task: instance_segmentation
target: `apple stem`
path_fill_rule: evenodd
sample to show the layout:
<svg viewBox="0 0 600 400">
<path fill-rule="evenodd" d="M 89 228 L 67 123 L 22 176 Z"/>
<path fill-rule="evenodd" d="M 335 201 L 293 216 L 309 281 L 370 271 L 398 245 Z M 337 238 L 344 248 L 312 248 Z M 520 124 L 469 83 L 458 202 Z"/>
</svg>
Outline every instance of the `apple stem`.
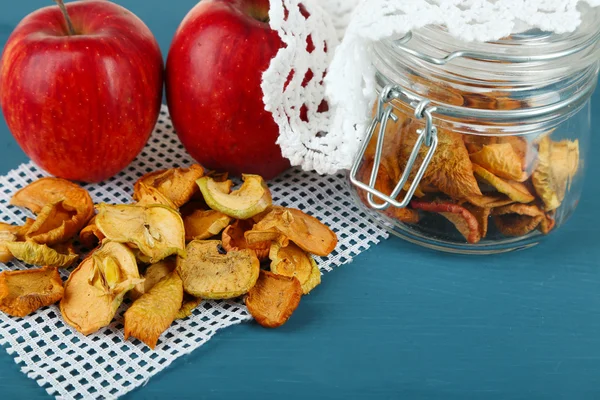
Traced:
<svg viewBox="0 0 600 400">
<path fill-rule="evenodd" d="M 61 11 L 65 19 L 69 36 L 77 35 L 73 25 L 63 0 L 52 0 L 57 4 Z"/>
</svg>

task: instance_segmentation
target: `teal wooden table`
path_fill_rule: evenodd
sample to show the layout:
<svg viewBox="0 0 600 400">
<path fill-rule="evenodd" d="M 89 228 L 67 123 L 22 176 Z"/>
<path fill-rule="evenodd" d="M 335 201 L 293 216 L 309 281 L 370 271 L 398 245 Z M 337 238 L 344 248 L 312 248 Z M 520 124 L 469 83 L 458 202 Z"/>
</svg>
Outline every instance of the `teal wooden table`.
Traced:
<svg viewBox="0 0 600 400">
<path fill-rule="evenodd" d="M 189 356 L 179 359 L 169 369 L 126 397 L 133 399 L 173 398 L 218 399 L 402 398 L 415 399 L 600 399 L 600 194 L 600 157 L 595 156 L 599 141 L 594 137 L 587 162 L 588 176 L 584 195 L 574 219 L 541 245 L 525 252 L 482 258 L 440 254 L 392 239 L 362 254 L 352 263 L 324 276 L 323 285 L 304 301 L 290 322 L 280 330 L 270 331 L 248 324 L 227 329 Z M 157 37 L 165 55 L 176 26 L 196 1 L 120 0 L 121 4 L 132 10 L 148 24 Z M 0 397 L 5 398 L 47 398 L 46 393 L 19 371 L 18 367 L 4 351 L 0 351 Z M 30 11 L 49 4 L 51 0 L 24 0 L 3 5 L 0 15 L 0 43 L 4 43 L 17 22 Z M 26 161 L 4 124 L 0 121 L 0 174 Z M 593 126 L 600 126 L 600 94 L 595 94 Z"/>
</svg>

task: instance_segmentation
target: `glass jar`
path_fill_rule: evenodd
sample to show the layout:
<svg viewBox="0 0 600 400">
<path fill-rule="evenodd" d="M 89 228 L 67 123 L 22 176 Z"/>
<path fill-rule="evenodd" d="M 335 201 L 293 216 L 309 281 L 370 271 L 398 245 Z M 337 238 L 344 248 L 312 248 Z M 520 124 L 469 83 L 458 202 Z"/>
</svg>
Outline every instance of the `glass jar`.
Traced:
<svg viewBox="0 0 600 400">
<path fill-rule="evenodd" d="M 373 111 L 374 118 L 360 152 L 349 175 L 355 198 L 378 222 L 400 237 L 427 247 L 451 252 L 489 254 L 526 248 L 537 244 L 543 237 L 556 231 L 573 213 L 581 196 L 586 154 L 591 132 L 590 98 L 597 84 L 600 54 L 600 11 L 588 7 L 582 14 L 583 22 L 575 32 L 559 34 L 530 30 L 493 42 L 469 43 L 454 39 L 443 27 L 429 26 L 412 32 L 400 39 L 376 42 L 371 49 L 371 56 L 377 72 L 378 98 Z"/>
</svg>

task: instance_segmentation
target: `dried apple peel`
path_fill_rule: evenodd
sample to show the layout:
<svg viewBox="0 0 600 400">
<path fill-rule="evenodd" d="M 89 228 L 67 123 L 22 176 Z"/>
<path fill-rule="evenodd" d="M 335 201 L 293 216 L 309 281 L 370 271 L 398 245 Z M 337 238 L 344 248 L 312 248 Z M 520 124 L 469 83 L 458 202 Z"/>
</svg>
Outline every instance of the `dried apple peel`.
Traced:
<svg viewBox="0 0 600 400">
<path fill-rule="evenodd" d="M 221 241 L 191 241 L 187 248 L 188 255 L 185 259 L 179 258 L 177 264 L 177 269 L 183 281 L 185 291 L 193 296 L 205 299 L 232 299 L 247 293 L 255 285 L 260 269 L 260 264 L 255 254 L 248 250 L 232 251 L 225 254 L 220 253 Z"/>
<path fill-rule="evenodd" d="M 466 208 L 457 204 L 440 202 L 433 202 L 413 201 L 410 206 L 415 209 L 430 212 L 439 213 L 455 225 L 458 231 L 464 236 L 468 243 L 475 244 L 481 240 L 481 230 L 476 217 Z"/>
<path fill-rule="evenodd" d="M 243 175 L 244 182 L 239 189 L 230 193 L 225 190 L 227 183 L 220 183 L 215 181 L 209 177 L 200 178 L 197 183 L 208 206 L 212 209 L 236 219 L 249 219 L 264 211 L 272 205 L 272 199 L 270 191 L 263 178 L 257 175 Z"/>
<path fill-rule="evenodd" d="M 40 308 L 53 304 L 62 299 L 64 293 L 62 280 L 58 271 L 54 268 L 46 267 L 46 268 L 17 271 L 5 271 L 0 274 L 0 310 L 9 315 L 16 317 L 23 317 L 32 313 Z"/>
<path fill-rule="evenodd" d="M 142 254 L 146 255 L 151 263 L 157 262 L 173 254 L 185 256 L 185 232 L 182 218 L 174 209 L 159 205 L 153 205 L 144 207 L 132 205 L 110 205 L 102 204 L 97 206 L 98 210 L 96 218 L 96 225 L 107 239 L 121 243 L 130 243 L 136 246 Z"/>
</svg>

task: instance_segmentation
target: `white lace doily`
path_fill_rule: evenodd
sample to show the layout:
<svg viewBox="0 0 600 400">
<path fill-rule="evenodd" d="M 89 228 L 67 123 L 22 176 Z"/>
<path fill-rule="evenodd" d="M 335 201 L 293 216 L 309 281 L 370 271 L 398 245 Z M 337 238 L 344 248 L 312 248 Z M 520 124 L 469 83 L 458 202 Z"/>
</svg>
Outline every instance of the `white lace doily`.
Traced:
<svg viewBox="0 0 600 400">
<path fill-rule="evenodd" d="M 593 7 L 600 6 L 600 0 L 360 0 L 292 0 L 271 0 L 270 26 L 277 31 L 287 47 L 281 49 L 263 76 L 264 107 L 272 113 L 280 128 L 279 143 L 285 156 L 295 165 L 324 174 L 333 174 L 340 170 L 349 168 L 364 136 L 375 97 L 375 72 L 367 54 L 371 42 L 404 34 L 409 31 L 430 24 L 446 25 L 451 34 L 466 41 L 487 41 L 500 39 L 513 32 L 534 28 L 560 33 L 573 31 L 579 25 L 581 17 L 578 7 L 585 3 Z M 345 33 L 341 45 L 337 45 L 345 29 Z"/>
<path fill-rule="evenodd" d="M 177 358 L 191 352 L 204 344 L 220 329 L 252 319 L 241 301 L 208 301 L 202 303 L 190 318 L 176 322 L 161 338 L 154 352 L 137 340 L 123 341 L 123 314 L 125 307 L 120 309 L 111 325 L 92 335 L 85 337 L 64 323 L 57 305 L 44 308 L 25 318 L 12 318 L 0 312 L 0 342 L 25 374 L 33 379 L 51 395 L 66 399 L 96 398 L 101 399 L 118 397 L 143 384 L 154 375 L 166 368 Z M 339 246 L 330 257 L 318 260 L 323 273 L 348 262 L 357 255 L 387 236 L 385 232 L 368 222 L 367 218 L 354 206 L 343 175 L 324 177 L 294 169 L 270 183 L 274 202 L 281 205 L 298 208 L 316 216 L 333 228 L 340 238 Z M 158 169 L 189 165 L 192 161 L 181 146 L 173 130 L 164 105 L 160 120 L 152 137 L 143 152 L 126 171 L 101 184 L 86 186 L 95 202 L 120 203 L 131 202 L 133 183 L 144 173 Z M 0 215 L 3 222 L 21 224 L 27 214 L 24 210 L 7 205 L 13 193 L 35 180 L 48 175 L 29 162 L 0 178 Z M 0 270 L 28 268 L 22 263 L 16 262 L 6 265 L 0 264 Z M 327 290 L 327 280 L 316 290 Z"/>
</svg>

